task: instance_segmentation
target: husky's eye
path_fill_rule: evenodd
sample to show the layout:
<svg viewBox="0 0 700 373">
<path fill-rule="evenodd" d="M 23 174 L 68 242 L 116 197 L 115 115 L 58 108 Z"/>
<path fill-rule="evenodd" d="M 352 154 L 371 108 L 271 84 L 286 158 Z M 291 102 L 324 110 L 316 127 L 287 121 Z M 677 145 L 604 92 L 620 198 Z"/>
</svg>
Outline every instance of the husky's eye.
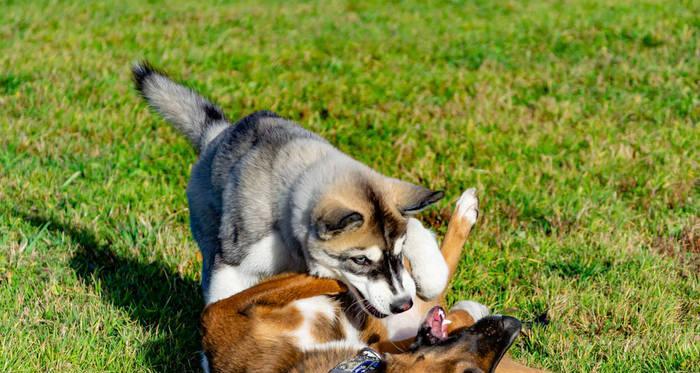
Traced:
<svg viewBox="0 0 700 373">
<path fill-rule="evenodd" d="M 369 260 L 366 256 L 355 256 L 357 257 L 352 257 L 350 258 L 355 264 L 360 265 L 365 265 L 369 264 L 370 261 Z"/>
</svg>

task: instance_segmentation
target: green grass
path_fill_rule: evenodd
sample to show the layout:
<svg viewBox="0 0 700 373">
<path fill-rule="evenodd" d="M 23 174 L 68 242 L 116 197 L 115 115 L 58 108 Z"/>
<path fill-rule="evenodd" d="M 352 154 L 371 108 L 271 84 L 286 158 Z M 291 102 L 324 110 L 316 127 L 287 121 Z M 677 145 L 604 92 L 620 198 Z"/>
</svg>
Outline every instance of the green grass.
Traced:
<svg viewBox="0 0 700 373">
<path fill-rule="evenodd" d="M 131 87 L 128 65 L 144 57 L 213 97 L 234 119 L 258 109 L 270 109 L 297 121 L 383 173 L 447 190 L 448 198 L 424 217 L 438 224 L 461 190 L 476 185 L 482 198 L 482 218 L 467 250 L 450 299 L 477 299 L 495 310 L 529 320 L 549 310 L 549 326 L 535 326 L 513 347 L 513 355 L 528 364 L 556 371 L 700 371 L 700 128 L 700 1 L 457 1 L 428 5 L 420 1 L 388 4 L 344 2 L 293 3 L 223 2 L 203 5 L 193 1 L 47 2 L 2 0 L 0 8 L 0 371 L 180 371 L 197 369 L 200 264 L 189 232 L 185 187 L 194 154 L 183 139 L 146 109 Z"/>
</svg>

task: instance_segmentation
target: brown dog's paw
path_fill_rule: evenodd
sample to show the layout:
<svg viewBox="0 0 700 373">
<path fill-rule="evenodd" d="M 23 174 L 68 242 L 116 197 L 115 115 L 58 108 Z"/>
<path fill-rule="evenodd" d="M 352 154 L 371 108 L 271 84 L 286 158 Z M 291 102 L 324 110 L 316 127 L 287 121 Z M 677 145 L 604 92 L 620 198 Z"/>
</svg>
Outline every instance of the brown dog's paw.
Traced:
<svg viewBox="0 0 700 373">
<path fill-rule="evenodd" d="M 479 202 L 476 193 L 477 193 L 475 188 L 468 189 L 462 194 L 457 202 L 454 214 L 454 218 L 459 221 L 462 229 L 467 230 L 471 228 L 476 222 L 479 212 L 478 208 L 479 206 Z"/>
</svg>

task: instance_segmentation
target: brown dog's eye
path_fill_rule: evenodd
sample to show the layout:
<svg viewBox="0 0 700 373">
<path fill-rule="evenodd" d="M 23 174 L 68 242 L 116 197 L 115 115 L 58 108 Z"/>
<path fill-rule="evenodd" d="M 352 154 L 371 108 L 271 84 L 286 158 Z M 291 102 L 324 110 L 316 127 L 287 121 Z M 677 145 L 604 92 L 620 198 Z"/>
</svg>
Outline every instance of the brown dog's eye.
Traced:
<svg viewBox="0 0 700 373">
<path fill-rule="evenodd" d="M 370 261 L 369 260 L 366 256 L 355 256 L 357 257 L 352 257 L 351 259 L 355 264 L 360 265 L 365 265 L 369 264 Z"/>
</svg>

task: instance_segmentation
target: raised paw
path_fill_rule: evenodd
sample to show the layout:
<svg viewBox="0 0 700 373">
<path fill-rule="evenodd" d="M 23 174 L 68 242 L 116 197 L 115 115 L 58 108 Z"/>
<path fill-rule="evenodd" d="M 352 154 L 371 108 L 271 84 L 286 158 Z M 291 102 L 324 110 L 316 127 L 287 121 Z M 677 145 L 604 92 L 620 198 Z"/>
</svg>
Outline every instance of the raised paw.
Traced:
<svg viewBox="0 0 700 373">
<path fill-rule="evenodd" d="M 474 321 L 475 322 L 484 317 L 488 316 L 490 313 L 488 307 L 478 302 L 469 300 L 461 301 L 456 303 L 452 306 L 451 310 L 463 310 L 470 314 Z"/>
<path fill-rule="evenodd" d="M 475 224 L 478 216 L 478 199 L 476 195 L 476 188 L 469 188 L 462 194 L 457 202 L 456 207 L 454 214 L 459 218 L 464 219 L 471 225 Z"/>
</svg>

